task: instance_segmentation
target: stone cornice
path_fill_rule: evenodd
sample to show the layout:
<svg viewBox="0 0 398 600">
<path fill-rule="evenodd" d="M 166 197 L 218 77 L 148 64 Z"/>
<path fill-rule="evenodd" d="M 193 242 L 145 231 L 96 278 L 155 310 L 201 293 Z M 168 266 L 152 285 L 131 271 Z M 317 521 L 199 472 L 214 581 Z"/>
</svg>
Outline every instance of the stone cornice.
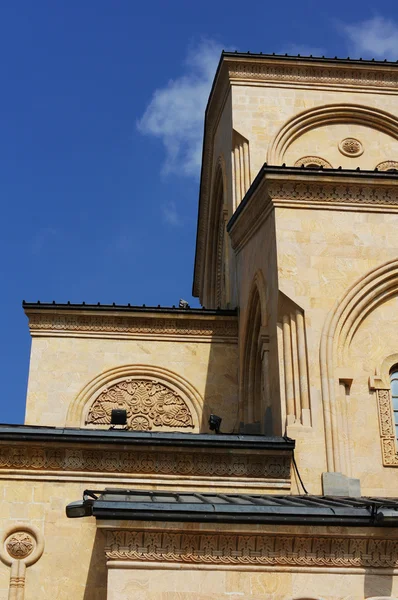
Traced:
<svg viewBox="0 0 398 600">
<path fill-rule="evenodd" d="M 232 315 L 193 315 L 187 314 L 119 312 L 115 310 L 96 312 L 83 309 L 79 310 L 66 309 L 60 310 L 45 310 L 37 307 L 24 309 L 29 319 L 29 326 L 32 337 L 44 336 L 81 337 L 93 337 L 123 339 L 140 339 L 159 340 L 236 343 L 237 339 L 237 318 Z"/>
<path fill-rule="evenodd" d="M 280 533 L 274 534 L 241 534 L 229 531 L 229 526 L 223 526 L 226 533 L 192 531 L 176 532 L 149 530 L 134 530 L 112 529 L 106 531 L 105 551 L 109 567 L 115 561 L 128 561 L 148 563 L 176 563 L 201 566 L 206 565 L 241 568 L 255 567 L 259 569 L 264 568 L 304 569 L 310 567 L 315 570 L 332 568 L 353 570 L 373 568 L 378 569 L 395 569 L 398 565 L 398 541 L 386 533 L 377 537 L 336 534 L 319 535 L 315 528 L 310 535 Z"/>
<path fill-rule="evenodd" d="M 134 480 L 156 479 L 166 484 L 172 477 L 172 483 L 181 486 L 193 484 L 212 487 L 216 486 L 249 487 L 280 490 L 290 488 L 291 451 L 248 451 L 217 449 L 156 448 L 150 446 L 132 449 L 127 446 L 117 448 L 107 445 L 85 447 L 67 444 L 45 445 L 26 443 L 11 444 L 8 442 L 0 444 L 0 478 L 20 473 L 31 476 L 58 477 L 69 479 L 82 475 L 99 480 L 103 478 L 118 480 L 127 478 L 130 482 Z"/>
<path fill-rule="evenodd" d="M 385 178 L 383 173 L 363 172 L 359 173 L 335 170 L 327 170 L 310 173 L 296 168 L 277 168 L 264 166 L 250 188 L 246 196 L 228 224 L 228 228 L 234 250 L 238 252 L 267 218 L 275 207 L 290 207 L 315 210 L 320 209 L 346 211 L 357 211 L 398 213 L 398 177 L 391 175 Z"/>
<path fill-rule="evenodd" d="M 280 56 L 243 56 L 225 55 L 223 62 L 227 71 L 229 81 L 233 83 L 243 82 L 246 84 L 263 82 L 270 84 L 284 84 L 303 87 L 309 84 L 313 87 L 353 89 L 368 93 L 370 88 L 380 91 L 388 91 L 392 93 L 398 93 L 398 69 L 396 63 L 380 63 L 346 61 L 315 61 L 310 59 L 298 58 L 293 61 Z"/>
</svg>

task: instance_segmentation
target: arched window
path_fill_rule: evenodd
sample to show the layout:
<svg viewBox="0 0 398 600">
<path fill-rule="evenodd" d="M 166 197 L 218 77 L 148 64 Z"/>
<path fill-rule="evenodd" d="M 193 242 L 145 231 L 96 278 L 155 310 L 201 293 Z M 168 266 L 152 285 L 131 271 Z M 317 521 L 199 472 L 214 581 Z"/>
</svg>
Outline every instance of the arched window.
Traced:
<svg viewBox="0 0 398 600">
<path fill-rule="evenodd" d="M 395 364 L 390 371 L 390 381 L 391 389 L 392 407 L 394 416 L 395 434 L 398 439 L 398 364 Z"/>
<path fill-rule="evenodd" d="M 226 238 L 227 210 L 224 200 L 224 190 L 222 170 L 219 166 L 215 178 L 212 199 L 212 205 L 208 227 L 208 242 L 207 251 L 208 255 L 207 262 L 206 291 L 206 307 L 211 308 L 223 308 L 227 305 L 228 289 L 228 258 Z"/>
</svg>

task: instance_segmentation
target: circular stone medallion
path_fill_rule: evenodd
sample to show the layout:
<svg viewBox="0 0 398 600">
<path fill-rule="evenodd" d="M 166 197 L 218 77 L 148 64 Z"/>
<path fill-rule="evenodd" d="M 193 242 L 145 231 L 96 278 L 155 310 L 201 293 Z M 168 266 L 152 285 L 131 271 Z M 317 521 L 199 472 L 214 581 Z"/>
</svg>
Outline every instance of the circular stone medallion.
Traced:
<svg viewBox="0 0 398 600">
<path fill-rule="evenodd" d="M 341 153 L 346 156 L 352 157 L 352 158 L 360 156 L 364 151 L 362 144 L 360 141 L 354 138 L 345 138 L 340 142 L 338 146 Z"/>
<path fill-rule="evenodd" d="M 25 558 L 31 554 L 35 546 L 35 542 L 31 535 L 26 532 L 15 532 L 6 539 L 5 546 L 10 556 L 16 559 L 21 559 Z"/>
</svg>

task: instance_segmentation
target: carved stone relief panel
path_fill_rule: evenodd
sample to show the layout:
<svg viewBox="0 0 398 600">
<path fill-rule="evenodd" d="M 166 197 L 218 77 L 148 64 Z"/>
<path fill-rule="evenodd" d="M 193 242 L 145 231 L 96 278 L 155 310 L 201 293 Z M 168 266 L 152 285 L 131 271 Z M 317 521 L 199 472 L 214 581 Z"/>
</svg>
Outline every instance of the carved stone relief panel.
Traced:
<svg viewBox="0 0 398 600">
<path fill-rule="evenodd" d="M 380 431 L 382 451 L 383 466 L 398 466 L 398 458 L 392 410 L 390 390 L 386 389 L 377 389 L 377 395 Z"/>
<path fill-rule="evenodd" d="M 85 423 L 89 425 L 111 425 L 111 413 L 113 409 L 125 409 L 127 413 L 127 423 L 128 429 L 139 431 L 182 428 L 194 428 L 193 418 L 190 410 L 184 399 L 174 390 L 154 379 L 140 379 L 127 378 L 104 387 L 89 409 Z"/>
</svg>

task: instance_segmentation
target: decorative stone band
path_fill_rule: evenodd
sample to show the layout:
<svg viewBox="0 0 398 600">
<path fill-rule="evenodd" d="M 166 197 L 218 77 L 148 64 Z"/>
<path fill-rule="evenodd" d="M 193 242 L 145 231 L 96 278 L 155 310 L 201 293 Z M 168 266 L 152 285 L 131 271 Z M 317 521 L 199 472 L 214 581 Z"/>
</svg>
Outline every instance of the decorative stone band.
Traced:
<svg viewBox="0 0 398 600">
<path fill-rule="evenodd" d="M 0 444 L 0 470 L 21 470 L 44 471 L 48 474 L 63 472 L 77 472 L 109 474 L 148 475 L 170 475 L 184 477 L 217 477 L 286 480 L 290 480 L 290 454 L 250 454 L 217 452 L 213 449 L 207 452 L 175 452 L 163 450 L 153 451 L 98 449 L 85 449 L 57 448 L 19 445 L 13 446 Z"/>
<path fill-rule="evenodd" d="M 398 564 L 398 539 L 385 539 L 364 537 L 302 536 L 298 535 L 250 534 L 222 534 L 191 532 L 187 533 L 110 530 L 106 532 L 106 545 L 105 550 L 108 561 L 128 561 L 174 563 L 188 563 L 196 565 L 235 565 L 239 567 L 252 565 L 257 567 L 266 566 L 329 568 L 396 568 Z"/>
<path fill-rule="evenodd" d="M 321 175 L 317 173 L 299 174 L 299 181 L 297 175 L 288 175 L 282 176 L 264 173 L 263 178 L 246 202 L 241 204 L 235 216 L 228 226 L 233 247 L 237 252 L 245 245 L 276 207 L 307 208 L 312 210 L 317 209 L 332 209 L 354 211 L 366 210 L 368 212 L 385 212 L 398 213 L 398 185 L 390 181 L 379 182 L 366 178 L 361 184 L 342 177 L 336 172 L 333 183 L 326 180 L 321 181 Z"/>
<path fill-rule="evenodd" d="M 376 389 L 377 396 L 379 419 L 382 452 L 383 466 L 398 467 L 398 461 L 397 444 L 395 434 L 395 430 L 393 417 L 390 391 L 386 389 Z"/>
<path fill-rule="evenodd" d="M 338 65 L 314 64 L 310 65 L 296 61 L 294 65 L 286 65 L 283 60 L 278 64 L 277 60 L 267 61 L 265 57 L 263 62 L 245 57 L 244 61 L 234 61 L 227 58 L 227 66 L 230 80 L 261 81 L 294 83 L 301 84 L 317 84 L 322 87 L 328 86 L 349 87 L 358 87 L 391 88 L 396 92 L 398 85 L 398 75 L 395 68 L 369 68 L 350 65 L 349 69 Z"/>
<path fill-rule="evenodd" d="M 194 339 L 191 341 L 231 342 L 235 343 L 237 339 L 237 321 L 236 317 L 205 319 L 171 319 L 141 318 L 124 316 L 66 313 L 43 313 L 28 311 L 29 325 L 32 336 L 43 336 L 48 335 L 90 337 L 130 338 L 141 339 L 145 338 L 154 339 L 161 337 L 162 340 L 173 339 Z"/>
</svg>

